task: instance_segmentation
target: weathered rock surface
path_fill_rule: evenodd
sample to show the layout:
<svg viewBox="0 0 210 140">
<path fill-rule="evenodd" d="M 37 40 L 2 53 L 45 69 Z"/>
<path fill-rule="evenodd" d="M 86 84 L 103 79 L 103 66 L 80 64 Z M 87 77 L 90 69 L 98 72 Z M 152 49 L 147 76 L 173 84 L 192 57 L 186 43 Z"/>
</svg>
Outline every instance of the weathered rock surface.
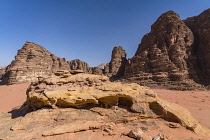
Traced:
<svg viewBox="0 0 210 140">
<path fill-rule="evenodd" d="M 47 50 L 43 47 L 34 43 L 30 42 L 26 42 L 23 47 L 19 50 L 18 49 L 18 53 L 15 57 L 15 60 L 6 68 L 6 72 L 3 77 L 2 79 L 4 84 L 12 84 L 28 82 L 35 81 L 39 76 L 44 77 L 49 76 L 54 72 L 61 69 L 62 70 L 69 70 L 69 66 L 65 59 L 64 58 L 60 58 L 54 55 Z"/>
<path fill-rule="evenodd" d="M 127 61 L 126 57 L 126 53 L 124 49 L 120 46 L 116 47 L 115 46 L 112 52 L 112 55 L 111 60 L 109 64 L 109 73 L 112 73 L 112 75 L 121 76 L 125 75 L 124 74 L 125 66 L 126 61 Z"/>
<path fill-rule="evenodd" d="M 99 67 L 89 67 L 89 65 L 85 62 L 78 59 L 72 60 L 73 61 L 68 61 L 67 62 L 65 58 L 60 58 L 51 53 L 43 47 L 34 43 L 30 42 L 26 42 L 22 48 L 20 49 L 15 57 L 15 60 L 11 62 L 11 64 L 7 66 L 6 71 L 4 70 L 6 69 L 0 69 L 0 78 L 2 77 L 3 84 L 15 84 L 20 83 L 31 82 L 35 81 L 39 77 L 47 77 L 59 70 L 81 70 L 85 72 L 86 73 L 98 75 L 105 75 L 110 77 L 113 76 L 121 76 L 124 74 L 124 70 L 126 59 L 126 54 L 122 47 L 115 47 L 113 50 L 112 54 L 112 58 L 109 64 L 104 63 Z"/>
<path fill-rule="evenodd" d="M 204 27 L 206 29 L 201 29 L 198 25 L 194 25 L 189 21 L 193 21 L 195 23 L 191 18 L 187 20 L 183 21 L 180 19 L 179 15 L 172 11 L 168 11 L 160 16 L 157 21 L 153 24 L 151 28 L 151 32 L 147 34 L 143 37 L 141 42 L 133 58 L 129 59 L 126 65 L 125 72 L 125 79 L 132 81 L 137 81 L 141 84 L 149 85 L 150 84 L 160 84 L 168 86 L 169 85 L 177 85 L 174 87 L 179 88 L 185 86 L 184 89 L 199 88 L 203 87 L 195 83 L 196 82 L 200 84 L 200 77 L 201 73 L 206 76 L 206 79 L 208 79 L 210 72 L 208 63 L 209 59 L 208 55 L 209 49 L 208 44 L 208 39 L 206 41 L 204 36 L 209 36 L 206 34 L 199 32 L 201 34 L 196 34 L 196 31 L 191 31 L 192 28 L 203 31 L 209 29 L 208 25 L 209 20 L 202 18 L 204 20 L 197 19 Z M 197 48 L 198 40 L 204 44 Z M 206 14 L 208 13 L 200 15 L 203 17 L 210 14 Z M 188 26 L 189 23 L 192 27 Z M 203 25 L 204 22 L 207 25 Z M 209 85 L 210 83 L 206 80 Z M 187 25 L 184 23 L 188 23 Z M 193 32 L 195 35 L 194 37 Z M 198 70 L 201 69 L 202 71 Z"/>
<path fill-rule="evenodd" d="M 210 9 L 208 9 L 201 13 L 200 15 L 188 18 L 185 20 L 184 21 L 187 26 L 191 29 L 195 37 L 194 49 L 194 54 L 196 57 L 195 61 L 197 61 L 197 68 L 196 66 L 197 75 L 200 77 L 196 79 L 196 80 L 205 85 L 210 85 L 210 39 L 209 41 L 210 35 Z"/>
<path fill-rule="evenodd" d="M 39 109 L 45 107 L 74 107 L 78 108 L 93 107 L 103 107 L 108 108 L 117 107 L 117 106 L 126 108 L 131 111 L 139 114 L 136 118 L 156 118 L 160 117 L 165 119 L 171 121 L 179 123 L 183 126 L 192 131 L 198 134 L 210 135 L 210 131 L 191 116 L 188 110 L 176 104 L 165 101 L 161 99 L 152 91 L 148 89 L 137 84 L 122 84 L 118 82 L 109 82 L 109 78 L 105 76 L 93 75 L 82 73 L 76 74 L 77 72 L 68 71 L 65 71 L 54 74 L 56 75 L 46 79 L 39 79 L 39 81 L 31 84 L 27 91 L 27 101 L 30 107 L 34 110 Z"/>
<path fill-rule="evenodd" d="M 0 65 L 0 82 L 1 84 L 2 77 L 5 73 L 6 69 L 6 65 L 5 67 L 1 67 Z"/>
<path fill-rule="evenodd" d="M 113 48 L 110 62 L 108 63 L 103 63 L 97 67 L 92 67 L 92 74 L 100 75 L 104 74 L 103 75 L 110 77 L 111 80 L 115 80 L 118 79 L 124 75 L 126 61 L 127 61 L 126 57 L 126 53 L 124 49 L 120 46 L 117 46 Z"/>
<path fill-rule="evenodd" d="M 69 64 L 70 68 L 70 70 L 82 70 L 87 73 L 92 73 L 91 68 L 92 67 L 89 67 L 88 63 L 85 62 L 78 59 L 74 59 L 76 60 L 68 61 L 66 62 Z"/>
<path fill-rule="evenodd" d="M 66 138 L 83 140 L 88 139 L 130 139 L 129 137 L 135 136 L 140 139 L 146 139 L 150 140 L 156 137 L 159 132 L 163 133 L 166 138 L 171 139 L 186 139 L 193 138 L 197 139 L 202 138 L 204 139 L 210 137 L 210 130 L 201 124 L 190 115 L 189 111 L 179 105 L 162 100 L 152 91 L 136 84 L 123 84 L 116 82 L 109 82 L 108 77 L 96 75 L 86 74 L 79 70 L 74 70 L 70 71 L 58 71 L 54 75 L 47 79 L 39 77 L 39 81 L 31 83 L 27 91 L 27 101 L 20 109 L 14 110 L 9 113 L 0 113 L 0 139 L 55 139 L 62 139 Z M 178 135 L 172 136 L 168 135 L 168 131 L 179 133 L 184 132 L 189 135 Z M 169 127 L 167 120 L 170 121 L 170 126 L 177 126 L 176 129 Z M 30 109 L 37 110 L 32 112 L 27 113 Z M 47 109 L 46 107 L 58 108 L 56 109 Z M 151 135 L 150 131 L 155 131 L 155 134 Z"/>
<path fill-rule="evenodd" d="M 102 69 L 104 69 L 107 64 L 108 63 L 102 63 L 98 66 L 96 66 Z"/>
<path fill-rule="evenodd" d="M 103 74 L 103 69 L 102 69 L 99 67 L 91 67 L 92 73 L 92 74 L 99 75 L 103 75 L 104 73 Z"/>
</svg>

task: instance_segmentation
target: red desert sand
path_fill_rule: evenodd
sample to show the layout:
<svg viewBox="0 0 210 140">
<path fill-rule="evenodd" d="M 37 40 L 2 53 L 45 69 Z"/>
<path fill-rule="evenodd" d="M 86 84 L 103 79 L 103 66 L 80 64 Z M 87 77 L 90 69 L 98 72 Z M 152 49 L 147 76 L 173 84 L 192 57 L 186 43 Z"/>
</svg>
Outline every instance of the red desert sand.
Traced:
<svg viewBox="0 0 210 140">
<path fill-rule="evenodd" d="M 209 128 L 210 128 L 210 117 L 209 119 L 210 113 L 210 91 L 178 91 L 159 89 L 151 89 L 158 93 L 158 95 L 162 98 L 171 102 L 173 102 L 183 106 L 189 110 L 193 116 L 203 124 Z M 0 86 L 0 112 L 8 112 L 12 110 L 14 108 L 22 105 L 26 99 L 26 90 L 29 85 L 29 83 L 23 83 L 25 84 L 7 85 Z"/>
<path fill-rule="evenodd" d="M 22 84 L 8 85 L 4 85 L 0 86 L 0 112 L 6 112 L 11 111 L 14 107 L 21 106 L 26 100 L 26 91 L 28 87 L 31 84 L 29 83 L 26 83 Z"/>
</svg>

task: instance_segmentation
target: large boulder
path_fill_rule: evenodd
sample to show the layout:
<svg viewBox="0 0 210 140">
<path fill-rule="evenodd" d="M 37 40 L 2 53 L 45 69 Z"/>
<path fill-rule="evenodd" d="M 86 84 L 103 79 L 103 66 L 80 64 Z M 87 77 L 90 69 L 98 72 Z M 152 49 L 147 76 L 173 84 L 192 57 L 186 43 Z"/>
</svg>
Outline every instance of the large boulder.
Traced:
<svg viewBox="0 0 210 140">
<path fill-rule="evenodd" d="M 134 83 L 130 84 L 122 84 L 118 82 L 110 82 L 108 77 L 104 76 L 94 75 L 82 73 L 82 71 L 60 71 L 54 75 L 49 78 L 45 79 L 40 77 L 39 81 L 32 83 L 29 87 L 27 91 L 27 101 L 31 109 L 35 110 L 40 109 L 44 107 L 50 107 L 54 108 L 61 107 L 88 108 L 100 107 L 107 108 L 113 108 L 120 107 L 125 108 L 129 111 L 133 113 L 138 113 L 137 118 L 162 118 L 166 120 L 178 123 L 190 130 L 200 135 L 206 135 L 210 136 L 210 131 L 191 116 L 190 112 L 186 109 L 176 104 L 165 101 L 159 98 L 156 93 L 152 91 L 147 88 Z"/>
</svg>

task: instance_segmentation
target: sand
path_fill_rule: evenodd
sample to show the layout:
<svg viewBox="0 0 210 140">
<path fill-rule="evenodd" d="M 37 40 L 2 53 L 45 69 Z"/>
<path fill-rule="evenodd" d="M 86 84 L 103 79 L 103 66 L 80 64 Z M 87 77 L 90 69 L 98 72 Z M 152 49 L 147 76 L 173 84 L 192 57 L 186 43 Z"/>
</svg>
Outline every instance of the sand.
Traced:
<svg viewBox="0 0 210 140">
<path fill-rule="evenodd" d="M 192 116 L 194 117 L 203 124 L 209 128 L 210 128 L 210 91 L 175 91 L 171 90 L 155 89 L 151 89 L 158 93 L 159 97 L 160 97 L 171 102 L 176 103 L 186 108 L 190 111 Z"/>
<path fill-rule="evenodd" d="M 19 106 L 21 106 L 24 102 L 25 100 L 26 102 L 26 92 L 27 88 L 29 85 L 29 83 L 25 83 L 23 84 L 7 85 L 0 86 L 0 112 L 8 112 L 12 110 L 12 108 Z"/>
</svg>

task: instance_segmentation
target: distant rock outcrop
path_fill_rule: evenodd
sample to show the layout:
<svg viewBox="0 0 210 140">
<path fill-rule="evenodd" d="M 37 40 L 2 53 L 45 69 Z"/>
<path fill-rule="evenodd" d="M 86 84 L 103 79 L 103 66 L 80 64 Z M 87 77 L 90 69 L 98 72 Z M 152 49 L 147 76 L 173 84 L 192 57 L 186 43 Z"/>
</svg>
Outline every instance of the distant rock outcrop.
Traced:
<svg viewBox="0 0 210 140">
<path fill-rule="evenodd" d="M 78 59 L 74 59 L 76 60 L 68 61 L 66 62 L 69 64 L 70 70 L 82 70 L 87 73 L 92 73 L 91 70 L 91 69 L 88 64 L 88 63 L 85 62 Z"/>
<path fill-rule="evenodd" d="M 126 53 L 124 49 L 120 46 L 116 47 L 115 46 L 112 52 L 111 62 L 110 60 L 109 64 L 109 73 L 110 73 L 114 76 L 122 76 L 124 75 L 125 65 L 126 61 L 127 61 L 126 57 Z"/>
<path fill-rule="evenodd" d="M 72 60 L 73 61 L 68 61 L 67 62 L 65 58 L 60 58 L 51 53 L 43 47 L 34 43 L 30 42 L 26 42 L 22 48 L 20 49 L 15 57 L 15 60 L 12 61 L 10 65 L 7 66 L 6 70 L 4 69 L 0 69 L 0 81 L 2 78 L 2 83 L 5 84 L 14 84 L 27 82 L 31 82 L 35 81 L 39 77 L 47 77 L 60 70 L 81 70 L 85 72 L 86 73 L 98 75 L 106 75 L 110 77 L 113 76 L 122 76 L 124 73 L 125 64 L 126 60 L 126 54 L 122 47 L 115 47 L 113 50 L 112 54 L 112 58 L 109 64 L 104 63 L 98 67 L 89 67 L 88 63 L 85 62 L 78 59 Z"/>
<path fill-rule="evenodd" d="M 47 50 L 43 47 L 34 43 L 30 42 L 26 42 L 23 47 L 19 50 L 18 49 L 18 53 L 15 57 L 15 60 L 6 68 L 6 72 L 3 76 L 1 81 L 5 84 L 13 84 L 27 82 L 35 81 L 39 76 L 43 77 L 50 76 L 50 75 L 58 70 L 70 70 L 69 66 L 65 59 L 64 58 L 60 58 L 54 55 Z"/>
<path fill-rule="evenodd" d="M 107 64 L 108 63 L 103 63 L 98 66 L 96 66 L 102 69 L 104 69 Z"/>
<path fill-rule="evenodd" d="M 141 84 L 149 85 L 150 84 L 160 84 L 168 86 L 169 85 L 175 85 L 174 89 L 179 88 L 190 89 L 194 87 L 199 88 L 195 82 L 198 82 L 200 85 L 200 80 L 199 73 L 206 75 L 206 80 L 210 74 L 209 68 L 209 57 L 208 53 L 209 49 L 208 45 L 210 41 L 207 39 L 209 35 L 203 33 L 199 30 L 206 31 L 209 25 L 206 19 L 202 18 L 204 21 L 199 20 L 205 28 L 203 29 L 197 25 L 192 24 L 197 22 L 190 23 L 191 18 L 185 21 L 180 20 L 179 15 L 172 11 L 168 11 L 160 16 L 157 21 L 153 24 L 151 28 L 151 32 L 147 34 L 143 37 L 141 42 L 133 58 L 129 59 L 125 69 L 125 76 L 128 81 L 137 81 Z M 194 31 L 190 31 L 194 26 L 198 30 L 199 34 Z M 200 47 L 197 47 L 198 41 L 200 41 Z M 187 26 L 189 23 L 193 27 Z M 201 14 L 205 16 L 209 14 Z M 204 22 L 207 25 L 203 25 Z M 199 70 L 201 65 L 201 71 Z M 179 86 L 184 85 L 185 87 Z M 188 22 L 188 24 L 184 24 Z"/>
</svg>

